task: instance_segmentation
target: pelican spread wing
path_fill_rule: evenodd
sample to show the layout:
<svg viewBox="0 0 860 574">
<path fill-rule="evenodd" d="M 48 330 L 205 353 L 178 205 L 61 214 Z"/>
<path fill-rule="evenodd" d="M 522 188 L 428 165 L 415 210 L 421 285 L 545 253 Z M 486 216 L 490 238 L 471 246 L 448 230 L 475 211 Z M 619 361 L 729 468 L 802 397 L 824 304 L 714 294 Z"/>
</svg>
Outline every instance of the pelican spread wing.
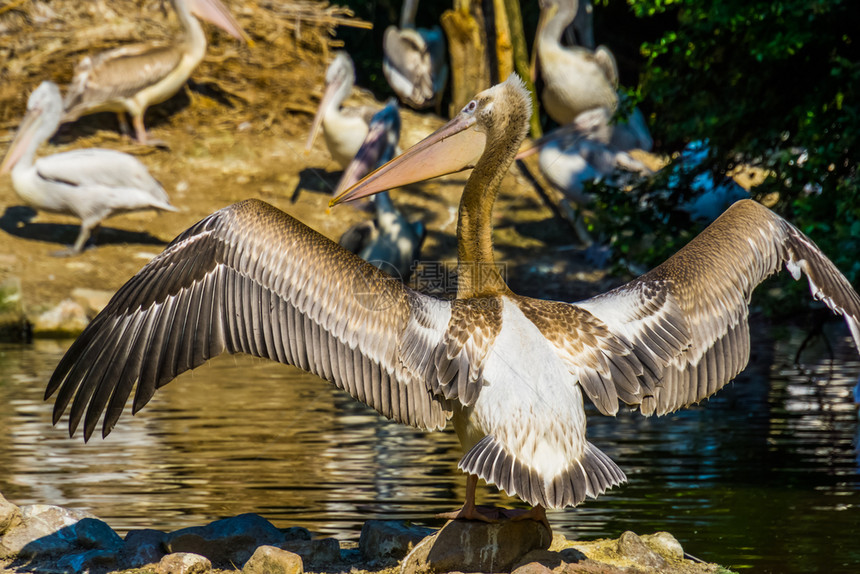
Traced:
<svg viewBox="0 0 860 574">
<path fill-rule="evenodd" d="M 797 280 L 803 270 L 807 275 L 813 296 L 844 317 L 855 342 L 860 348 L 860 298 L 845 278 L 811 240 L 784 219 L 752 200 L 743 200 L 735 204 L 691 242 L 664 263 L 638 278 L 609 292 L 575 304 L 577 308 L 586 310 L 599 320 L 626 345 L 630 345 L 643 367 L 640 390 L 628 377 L 614 377 L 615 388 L 591 384 L 591 379 L 580 379 L 587 393 L 603 413 L 614 414 L 618 408 L 618 398 L 631 405 L 638 405 L 643 414 L 665 414 L 704 399 L 720 389 L 745 368 L 749 358 L 748 302 L 755 287 L 784 264 Z"/>
<path fill-rule="evenodd" d="M 111 432 L 136 382 L 133 412 L 140 410 L 160 387 L 182 373 L 223 352 L 242 352 L 300 367 L 330 381 L 389 418 L 421 428 L 443 428 L 447 419 L 445 401 L 434 397 L 417 373 L 404 362 L 402 348 L 423 348 L 419 342 L 438 341 L 447 322 L 445 304 L 411 290 L 288 215 L 258 200 L 248 200 L 218 211 L 183 233 L 117 292 L 103 312 L 87 328 L 59 363 L 46 392 L 46 398 L 58 392 L 54 413 L 55 424 L 72 400 L 69 431 L 73 434 L 83 417 L 85 439 L 90 437 L 104 411 L 103 436 Z"/>
</svg>

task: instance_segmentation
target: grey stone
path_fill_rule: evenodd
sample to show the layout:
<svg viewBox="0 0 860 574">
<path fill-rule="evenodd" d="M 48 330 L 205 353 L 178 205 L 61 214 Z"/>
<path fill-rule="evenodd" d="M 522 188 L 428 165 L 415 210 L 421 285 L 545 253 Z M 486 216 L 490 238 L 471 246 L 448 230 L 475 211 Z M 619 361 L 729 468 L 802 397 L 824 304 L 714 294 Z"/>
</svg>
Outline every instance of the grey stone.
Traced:
<svg viewBox="0 0 860 574">
<path fill-rule="evenodd" d="M 459 520 L 449 522 L 437 533 L 421 541 L 403 561 L 400 574 L 409 574 L 423 572 L 506 572 L 532 550 L 549 548 L 553 536 L 542 523 L 530 520 L 513 521 L 509 520 L 493 523 Z"/>
<path fill-rule="evenodd" d="M 10 502 L 0 494 L 0 536 L 8 530 L 15 527 L 21 523 L 21 512 L 18 506 Z"/>
<path fill-rule="evenodd" d="M 43 335 L 73 335 L 82 332 L 90 321 L 83 307 L 70 299 L 65 299 L 54 307 L 39 314 L 33 321 L 33 332 Z"/>
<path fill-rule="evenodd" d="M 21 281 L 19 277 L 12 277 L 0 282 L 0 341 L 17 342 L 24 342 L 29 340 L 31 326 L 28 321 L 23 310 L 22 299 L 23 299 Z M 2 525 L 0 525 L 0 532 L 2 532 Z"/>
<path fill-rule="evenodd" d="M 56 565 L 59 570 L 63 572 L 87 572 L 94 569 L 104 569 L 115 565 L 117 556 L 116 552 L 112 550 L 96 549 L 83 552 L 62 555 L 57 561 Z"/>
<path fill-rule="evenodd" d="M 434 533 L 433 529 L 410 524 L 405 521 L 385 520 L 369 520 L 363 525 L 360 537 L 359 546 L 362 556 L 367 560 L 373 560 L 389 558 L 401 559 L 407 555 L 420 541 Z"/>
<path fill-rule="evenodd" d="M 300 556 L 304 564 L 316 567 L 320 565 L 326 565 L 337 564 L 341 562 L 340 542 L 333 538 L 327 538 L 316 540 L 298 540 L 286 541 L 278 545 L 278 548 L 291 552 Z"/>
<path fill-rule="evenodd" d="M 33 558 L 63 554 L 80 549 L 97 549 L 116 550 L 121 546 L 122 540 L 107 524 L 84 511 L 45 505 L 30 505 L 21 508 L 21 523 L 5 533 L 0 543 L 0 558 L 14 557 Z"/>
<path fill-rule="evenodd" d="M 180 552 L 166 555 L 161 559 L 155 568 L 156 574 L 209 574 L 212 570 L 212 566 L 210 560 L 203 556 L 192 553 Z"/>
<path fill-rule="evenodd" d="M 87 517 L 76 523 L 74 527 L 79 545 L 84 548 L 118 550 L 123 544 L 122 539 L 109 525 L 100 519 Z"/>
<path fill-rule="evenodd" d="M 303 527 L 296 526 L 280 530 L 284 535 L 286 541 L 295 540 L 311 540 L 312 536 L 309 530 Z"/>
<path fill-rule="evenodd" d="M 650 535 L 644 535 L 641 537 L 644 542 L 656 552 L 669 559 L 680 560 L 684 558 L 684 551 L 679 541 L 671 534 L 665 531 L 661 531 Z"/>
<path fill-rule="evenodd" d="M 617 542 L 617 551 L 623 556 L 636 564 L 660 570 L 666 568 L 667 564 L 665 559 L 650 548 L 645 543 L 639 536 L 630 531 L 625 531 L 619 538 Z"/>
<path fill-rule="evenodd" d="M 512 571 L 512 574 L 549 574 L 553 571 L 545 565 L 539 562 L 530 562 L 518 567 Z"/>
<path fill-rule="evenodd" d="M 238 567 L 244 564 L 259 546 L 268 545 L 279 546 L 285 539 L 284 534 L 268 521 L 256 514 L 245 514 L 213 522 L 205 526 L 185 528 L 168 534 L 165 546 L 169 552 L 190 552 L 205 556 L 218 565 L 231 565 Z"/>
<path fill-rule="evenodd" d="M 538 564 L 552 570 L 560 567 L 565 568 L 570 564 L 579 564 L 587 561 L 587 557 L 577 549 L 568 547 L 560 547 L 556 546 L 556 538 L 554 538 L 553 545 L 549 548 L 559 548 L 556 550 L 534 550 L 526 554 L 512 569 L 513 571 L 529 565 Z M 532 572 L 537 573 L 536 567 L 532 565 Z M 519 574 L 525 574 L 525 570 L 523 572 Z"/>
<path fill-rule="evenodd" d="M 88 317 L 93 317 L 103 310 L 114 294 L 114 291 L 103 290 L 75 287 L 71 292 L 71 298 L 84 309 Z"/>
<path fill-rule="evenodd" d="M 261 546 L 256 550 L 252 556 L 246 563 L 242 571 L 245 574 L 303 574 L 303 562 L 301 557 L 297 554 L 272 546 Z"/>
<path fill-rule="evenodd" d="M 157 564 L 166 554 L 164 545 L 168 535 L 161 531 L 150 529 L 130 530 L 126 536 L 120 552 L 118 561 L 120 569 L 141 568 L 148 565 Z"/>
</svg>

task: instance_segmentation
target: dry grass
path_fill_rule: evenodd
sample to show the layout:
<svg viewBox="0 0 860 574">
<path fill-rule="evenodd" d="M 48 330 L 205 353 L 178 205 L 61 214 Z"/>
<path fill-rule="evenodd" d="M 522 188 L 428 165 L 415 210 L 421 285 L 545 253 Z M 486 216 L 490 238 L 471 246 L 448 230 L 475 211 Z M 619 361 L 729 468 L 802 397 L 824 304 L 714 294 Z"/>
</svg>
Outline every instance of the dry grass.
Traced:
<svg viewBox="0 0 860 574">
<path fill-rule="evenodd" d="M 313 74 L 294 73 L 299 69 L 317 70 L 328 58 L 328 51 L 340 45 L 332 36 L 338 26 L 370 27 L 369 23 L 355 19 L 347 8 L 317 1 L 258 0 L 224 0 L 254 43 L 254 47 L 245 46 L 207 25 L 210 44 L 205 60 L 192 76 L 201 93 L 233 103 L 237 113 L 274 122 L 283 111 L 313 111 L 307 95 L 319 89 L 319 79 Z M 0 8 L 0 61 L 7 63 L 0 70 L 0 130 L 8 131 L 16 127 L 24 111 L 28 95 L 42 80 L 50 79 L 64 87 L 71 80 L 74 67 L 82 57 L 132 42 L 168 42 L 178 32 L 178 23 L 173 12 L 160 10 L 161 0 L 13 0 Z"/>
</svg>

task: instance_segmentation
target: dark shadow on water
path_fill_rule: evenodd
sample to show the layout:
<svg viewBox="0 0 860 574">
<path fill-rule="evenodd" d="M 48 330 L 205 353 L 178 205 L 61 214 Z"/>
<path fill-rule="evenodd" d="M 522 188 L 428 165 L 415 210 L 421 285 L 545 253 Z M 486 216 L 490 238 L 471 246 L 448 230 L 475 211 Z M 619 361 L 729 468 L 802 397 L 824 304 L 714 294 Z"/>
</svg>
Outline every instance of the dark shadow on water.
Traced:
<svg viewBox="0 0 860 574">
<path fill-rule="evenodd" d="M 30 223 L 36 215 L 36 210 L 26 206 L 9 206 L 0 218 L 0 230 L 19 238 L 63 245 L 67 246 L 73 244 L 80 230 L 80 225 L 76 224 L 41 223 Z M 167 242 L 146 232 L 131 231 L 102 226 L 90 241 L 96 245 L 123 244 L 136 244 L 165 246 Z"/>
</svg>

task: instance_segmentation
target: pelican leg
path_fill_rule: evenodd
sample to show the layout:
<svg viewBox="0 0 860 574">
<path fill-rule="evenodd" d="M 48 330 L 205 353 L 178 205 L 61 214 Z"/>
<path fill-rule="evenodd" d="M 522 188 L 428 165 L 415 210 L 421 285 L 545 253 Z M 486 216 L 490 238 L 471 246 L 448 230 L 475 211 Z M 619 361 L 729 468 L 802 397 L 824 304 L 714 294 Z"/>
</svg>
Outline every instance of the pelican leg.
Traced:
<svg viewBox="0 0 860 574">
<path fill-rule="evenodd" d="M 143 114 L 141 113 L 139 114 L 134 114 L 132 119 L 134 124 L 135 134 L 137 141 L 142 144 L 147 144 L 147 136 L 145 128 L 143 121 Z"/>
<path fill-rule="evenodd" d="M 143 116 L 145 111 L 138 114 L 133 114 L 133 124 L 135 129 L 136 139 L 140 144 L 153 146 L 166 149 L 170 149 L 165 141 L 158 139 L 152 139 L 148 137 L 143 121 Z"/>
<path fill-rule="evenodd" d="M 462 508 L 450 512 L 437 514 L 436 517 L 451 520 L 465 519 L 466 520 L 477 520 L 490 523 L 498 521 L 498 509 L 479 510 L 475 503 L 475 494 L 479 476 L 470 474 L 467 479 L 467 486 L 465 502 Z"/>
<path fill-rule="evenodd" d="M 126 118 L 125 112 L 118 112 L 117 115 L 119 129 L 122 134 L 131 137 L 131 129 Z"/>
<path fill-rule="evenodd" d="M 55 257 L 65 257 L 77 255 L 83 252 L 87 241 L 91 236 L 92 230 L 98 226 L 98 222 L 93 223 L 85 221 L 83 221 L 81 225 L 80 232 L 73 246 L 69 248 L 63 249 L 52 253 L 51 255 Z"/>
</svg>

